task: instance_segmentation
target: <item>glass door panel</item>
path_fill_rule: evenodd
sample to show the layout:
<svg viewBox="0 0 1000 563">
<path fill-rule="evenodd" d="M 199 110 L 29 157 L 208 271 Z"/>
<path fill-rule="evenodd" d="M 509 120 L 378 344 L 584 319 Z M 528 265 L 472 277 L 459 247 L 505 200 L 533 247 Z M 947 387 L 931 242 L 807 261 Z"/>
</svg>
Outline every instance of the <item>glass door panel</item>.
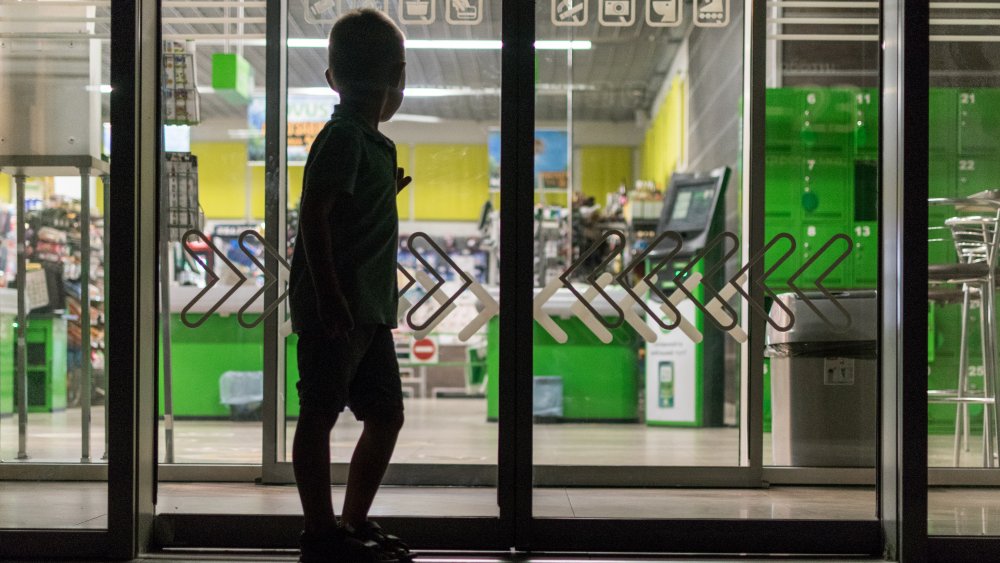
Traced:
<svg viewBox="0 0 1000 563">
<path fill-rule="evenodd" d="M 692 9 L 666 3 L 623 0 L 593 3 L 547 2 L 537 5 L 536 194 L 534 401 L 536 466 L 739 466 L 741 450 L 738 417 L 741 386 L 737 343 L 725 331 L 739 324 L 728 298 L 717 302 L 718 325 L 704 309 L 725 283 L 726 268 L 737 264 L 739 238 L 724 236 L 727 201 L 738 202 L 739 178 L 733 175 L 740 158 L 739 96 L 742 82 L 743 36 L 738 20 L 743 7 L 723 6 L 713 13 L 712 28 L 694 28 Z M 665 235 L 660 220 L 665 206 L 698 231 Z M 711 63 L 726 71 L 702 83 L 688 64 Z M 674 180 L 686 186 L 676 204 L 662 194 Z M 691 112 L 704 109 L 693 102 L 695 95 L 713 97 L 712 110 L 696 115 Z M 675 278 L 695 272 L 706 281 L 681 288 Z M 713 64 L 708 45 L 719 42 L 727 48 Z M 705 172 L 703 180 L 680 174 L 696 169 Z M 681 298 L 687 288 L 695 300 Z"/>
<path fill-rule="evenodd" d="M 1000 206 L 995 203 L 996 174 L 1000 167 L 1000 146 L 996 139 L 1000 83 L 997 79 L 997 48 L 994 39 L 996 10 L 985 4 L 934 3 L 931 8 L 929 117 L 930 147 L 928 158 L 929 173 L 928 260 L 929 265 L 928 312 L 928 459 L 930 476 L 928 532 L 932 535 L 965 536 L 994 536 L 1000 534 L 996 508 L 1000 479 L 995 398 L 997 386 L 996 319 L 992 278 L 996 260 L 996 219 Z M 956 274 L 956 268 L 967 268 L 966 277 Z"/>
<path fill-rule="evenodd" d="M 535 193 L 534 459 L 536 512 L 538 516 L 686 517 L 673 509 L 678 492 L 660 487 L 721 485 L 760 487 L 766 482 L 865 487 L 837 489 L 773 489 L 748 505 L 718 492 L 698 517 L 875 519 L 876 316 L 878 193 L 877 9 L 770 6 L 765 130 L 748 133 L 745 115 L 743 2 L 699 2 L 674 9 L 669 2 L 550 2 L 538 6 Z M 593 491 L 555 488 L 581 485 L 601 487 L 646 486 L 638 495 L 668 502 L 594 502 Z M 749 143 L 764 143 L 764 189 L 751 190 L 745 172 Z M 765 318 L 765 366 L 749 366 L 750 315 Z M 824 514 L 789 498 L 802 494 L 844 500 L 844 511 Z M 747 403 L 751 380 L 763 371 L 763 404 Z M 755 297 L 748 270 L 763 263 L 763 297 Z M 752 215 L 750 198 L 763 193 L 763 216 Z M 750 248 L 749 233 L 761 227 L 764 247 Z M 763 419 L 763 428 L 748 425 L 750 411 Z M 775 471 L 762 466 L 785 466 L 795 473 Z M 844 422 L 845 409 L 857 414 Z"/>
<path fill-rule="evenodd" d="M 768 10 L 768 53 L 766 107 L 765 214 L 765 244 L 776 241 L 765 262 L 768 289 L 784 296 L 781 300 L 796 317 L 786 331 L 771 324 L 765 369 L 764 465 L 792 469 L 802 475 L 817 467 L 812 483 L 874 485 L 877 393 L 877 316 L 879 189 L 878 165 L 879 91 L 878 7 L 865 5 L 837 7 L 786 5 L 780 1 Z M 831 468 L 865 468 L 852 478 Z M 779 316 L 786 311 L 772 304 L 771 312 Z M 866 509 L 873 509 L 874 496 L 869 494 Z"/>
<path fill-rule="evenodd" d="M 499 359 L 499 218 L 500 2 L 440 3 L 408 1 L 370 4 L 346 2 L 328 9 L 316 2 L 313 11 L 290 6 L 287 97 L 288 120 L 287 242 L 281 246 L 294 252 L 305 160 L 310 144 L 341 99 L 325 82 L 328 31 L 347 8 L 373 7 L 388 15 L 406 36 L 406 85 L 402 106 L 390 121 L 379 126 L 380 131 L 395 143 L 398 167 L 414 180 L 396 198 L 399 221 L 397 281 L 400 301 L 394 338 L 403 386 L 405 419 L 385 484 L 410 486 L 384 489 L 374 510 L 383 514 L 435 516 L 496 516 L 495 492 L 498 439 L 495 382 Z M 296 339 L 287 328 L 279 334 L 279 345 L 286 349 L 284 376 L 278 378 L 284 399 L 284 450 L 277 453 L 279 465 L 288 468 L 298 412 Z M 335 481 L 342 482 L 362 425 L 347 411 L 339 418 L 331 439 Z M 433 503 L 418 508 L 404 499 L 409 495 L 432 494 L 415 488 L 420 485 L 457 486 L 451 508 Z"/>
<path fill-rule="evenodd" d="M 0 112 L 0 298 L 0 494 L 4 499 L 0 528 L 47 528 L 108 529 L 106 374 L 105 351 L 106 249 L 105 225 L 110 177 L 110 10 L 106 3 L 77 3 L 70 7 L 50 7 L 36 1 L 0 6 Z"/>
<path fill-rule="evenodd" d="M 168 468 L 160 476 L 170 475 L 170 464 L 261 464 L 262 439 L 263 331 L 260 321 L 263 300 L 259 293 L 265 278 L 255 262 L 261 254 L 260 236 L 263 232 L 263 155 L 255 151 L 260 132 L 252 100 L 262 95 L 265 73 L 265 8 L 234 5 L 162 8 L 163 69 L 162 118 L 164 134 L 161 186 L 159 293 L 160 314 L 159 413 L 158 460 Z"/>
</svg>

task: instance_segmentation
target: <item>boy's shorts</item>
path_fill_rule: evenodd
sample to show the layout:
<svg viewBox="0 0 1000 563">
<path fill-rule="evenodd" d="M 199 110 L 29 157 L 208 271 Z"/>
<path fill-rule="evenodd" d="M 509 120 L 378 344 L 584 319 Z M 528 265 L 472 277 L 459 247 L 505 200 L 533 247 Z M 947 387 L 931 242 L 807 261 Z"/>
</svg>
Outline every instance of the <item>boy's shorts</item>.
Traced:
<svg viewBox="0 0 1000 563">
<path fill-rule="evenodd" d="M 297 347 L 299 375 L 297 386 L 301 410 L 319 413 L 338 414 L 347 406 L 359 421 L 370 415 L 386 414 L 403 410 L 402 392 L 399 368 L 391 329 L 384 325 L 362 325 L 354 328 L 344 337 L 333 339 L 320 332 L 306 331 L 300 333 Z"/>
</svg>

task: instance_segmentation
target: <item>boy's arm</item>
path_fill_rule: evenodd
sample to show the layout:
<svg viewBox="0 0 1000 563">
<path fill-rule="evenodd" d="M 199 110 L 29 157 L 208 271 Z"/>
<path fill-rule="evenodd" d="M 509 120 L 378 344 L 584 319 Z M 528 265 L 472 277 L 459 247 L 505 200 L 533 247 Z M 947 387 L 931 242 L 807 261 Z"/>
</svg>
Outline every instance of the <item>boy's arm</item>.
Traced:
<svg viewBox="0 0 1000 563">
<path fill-rule="evenodd" d="M 353 319 L 336 272 L 333 249 L 335 243 L 350 244 L 350 241 L 333 241 L 331 215 L 338 201 L 353 194 L 360 157 L 360 148 L 356 139 L 334 133 L 325 139 L 324 146 L 319 148 L 307 178 L 304 183 L 300 215 L 299 237 L 309 266 L 309 270 L 317 296 L 317 304 L 319 316 L 328 331 L 334 336 L 342 335 L 353 327 Z"/>
</svg>

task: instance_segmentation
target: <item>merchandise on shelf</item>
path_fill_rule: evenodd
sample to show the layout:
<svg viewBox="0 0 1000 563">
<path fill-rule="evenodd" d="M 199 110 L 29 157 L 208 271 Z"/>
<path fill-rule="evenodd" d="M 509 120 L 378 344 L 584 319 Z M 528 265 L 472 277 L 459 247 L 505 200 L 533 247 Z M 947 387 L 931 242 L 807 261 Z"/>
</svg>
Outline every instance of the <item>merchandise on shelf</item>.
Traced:
<svg viewBox="0 0 1000 563">
<path fill-rule="evenodd" d="M 200 123 L 200 98 L 196 82 L 196 71 L 193 41 L 168 41 L 163 43 L 163 93 L 164 123 L 168 125 L 194 125 Z"/>
</svg>

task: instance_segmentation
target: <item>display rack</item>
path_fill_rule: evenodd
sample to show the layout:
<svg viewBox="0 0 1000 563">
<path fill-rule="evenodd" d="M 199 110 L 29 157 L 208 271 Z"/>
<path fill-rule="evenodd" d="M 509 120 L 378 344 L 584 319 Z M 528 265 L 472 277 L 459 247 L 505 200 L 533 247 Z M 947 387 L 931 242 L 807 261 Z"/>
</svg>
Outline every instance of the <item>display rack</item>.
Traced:
<svg viewBox="0 0 1000 563">
<path fill-rule="evenodd" d="M 81 359 L 81 386 L 80 395 L 82 444 L 81 449 L 81 462 L 90 462 L 91 398 L 92 368 L 89 352 L 92 348 L 92 319 L 89 290 L 91 278 L 91 254 L 90 177 L 99 176 L 103 178 L 104 201 L 109 201 L 109 164 L 103 160 L 84 155 L 0 155 L 0 170 L 14 178 L 16 188 L 17 244 L 17 316 L 16 339 L 19 344 L 26 343 L 27 306 L 26 275 L 26 226 L 25 184 L 28 177 L 46 177 L 62 175 L 68 171 L 78 171 L 81 181 L 81 191 L 79 223 L 81 235 L 79 240 L 81 304 L 86 293 L 88 306 L 80 306 L 81 350 L 87 356 Z M 18 446 L 17 460 L 27 459 L 28 392 L 27 377 L 27 346 L 19 345 L 15 356 L 17 386 Z M 107 238 L 103 242 L 104 255 L 107 256 Z M 107 432 L 105 432 L 105 459 L 107 454 Z M 103 298 L 107 301 L 107 287 L 105 283 Z M 107 226 L 107 206 L 103 223 Z M 105 408 L 105 426 L 107 429 L 107 409 Z"/>
</svg>

